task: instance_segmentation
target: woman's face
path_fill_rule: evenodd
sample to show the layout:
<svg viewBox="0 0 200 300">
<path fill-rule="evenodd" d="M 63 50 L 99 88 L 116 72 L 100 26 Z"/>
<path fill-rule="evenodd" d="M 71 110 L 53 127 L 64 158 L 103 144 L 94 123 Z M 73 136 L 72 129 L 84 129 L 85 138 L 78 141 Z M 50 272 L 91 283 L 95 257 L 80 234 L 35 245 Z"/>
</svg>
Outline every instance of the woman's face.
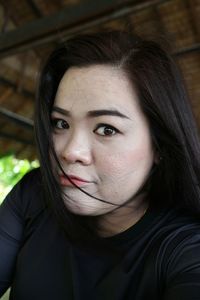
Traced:
<svg viewBox="0 0 200 300">
<path fill-rule="evenodd" d="M 110 202 L 110 204 L 104 203 L 85 194 L 74 186 L 58 171 L 60 175 L 60 182 L 63 192 L 65 192 L 64 201 L 69 210 L 77 214 L 94 216 L 106 214 L 116 209 L 116 205 L 124 204 L 128 200 L 135 195 L 138 190 L 144 183 L 152 167 L 154 160 L 154 153 L 148 125 L 147 121 L 138 104 L 138 100 L 137 95 L 126 75 L 123 71 L 114 67 L 103 65 L 97 65 L 95 66 L 69 69 L 63 77 L 58 88 L 52 113 L 53 131 L 53 140 L 58 158 L 65 172 L 71 179 L 76 184 L 83 190 L 93 196 L 104 200 Z M 137 203 L 137 197 L 132 201 Z"/>
</svg>

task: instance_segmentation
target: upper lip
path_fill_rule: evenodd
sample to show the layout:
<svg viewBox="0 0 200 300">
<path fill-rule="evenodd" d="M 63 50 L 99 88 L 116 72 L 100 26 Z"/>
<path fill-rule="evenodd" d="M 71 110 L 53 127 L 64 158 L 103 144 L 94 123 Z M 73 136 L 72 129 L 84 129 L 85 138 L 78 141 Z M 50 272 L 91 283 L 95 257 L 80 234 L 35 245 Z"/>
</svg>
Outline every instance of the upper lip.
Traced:
<svg viewBox="0 0 200 300">
<path fill-rule="evenodd" d="M 72 180 L 78 180 L 84 182 L 91 182 L 87 180 L 78 176 L 70 174 L 65 174 Z M 63 174 L 59 175 L 62 177 L 65 177 L 65 175 Z"/>
</svg>

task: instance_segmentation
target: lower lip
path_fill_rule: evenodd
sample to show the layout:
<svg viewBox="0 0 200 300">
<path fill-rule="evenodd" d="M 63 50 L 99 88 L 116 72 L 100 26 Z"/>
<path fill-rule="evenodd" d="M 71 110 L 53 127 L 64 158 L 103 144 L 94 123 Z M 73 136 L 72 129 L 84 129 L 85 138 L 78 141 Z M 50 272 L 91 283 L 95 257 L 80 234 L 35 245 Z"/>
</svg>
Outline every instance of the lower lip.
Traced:
<svg viewBox="0 0 200 300">
<path fill-rule="evenodd" d="M 71 183 L 66 177 L 63 176 L 60 176 L 60 182 L 62 186 L 76 187 L 72 184 L 74 183 L 74 184 L 79 187 L 87 185 L 89 182 L 79 180 L 74 178 L 75 179 L 71 179 Z"/>
</svg>

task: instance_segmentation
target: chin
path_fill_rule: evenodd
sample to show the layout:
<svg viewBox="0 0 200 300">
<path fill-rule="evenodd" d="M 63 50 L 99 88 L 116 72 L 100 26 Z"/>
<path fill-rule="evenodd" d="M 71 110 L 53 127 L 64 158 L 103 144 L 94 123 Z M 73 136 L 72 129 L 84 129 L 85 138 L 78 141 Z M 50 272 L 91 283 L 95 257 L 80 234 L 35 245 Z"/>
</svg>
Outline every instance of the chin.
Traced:
<svg viewBox="0 0 200 300">
<path fill-rule="evenodd" d="M 69 203 L 65 203 L 65 205 L 70 212 L 77 215 L 84 216 L 98 216 L 108 213 L 108 210 L 104 209 L 95 208 L 97 209 L 91 207 L 87 207 L 75 205 L 69 205 Z"/>
</svg>

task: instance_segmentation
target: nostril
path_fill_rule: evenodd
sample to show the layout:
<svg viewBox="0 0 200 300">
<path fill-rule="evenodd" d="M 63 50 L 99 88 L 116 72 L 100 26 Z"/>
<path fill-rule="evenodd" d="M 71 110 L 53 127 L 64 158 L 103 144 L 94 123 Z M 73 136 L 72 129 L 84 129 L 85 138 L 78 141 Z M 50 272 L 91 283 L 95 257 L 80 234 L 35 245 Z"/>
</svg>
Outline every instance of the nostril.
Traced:
<svg viewBox="0 0 200 300">
<path fill-rule="evenodd" d="M 77 163 L 86 165 L 90 164 L 92 160 L 91 156 L 90 151 L 85 151 L 82 149 L 80 150 L 63 151 L 61 156 L 63 160 L 69 164 L 72 163 Z"/>
</svg>

